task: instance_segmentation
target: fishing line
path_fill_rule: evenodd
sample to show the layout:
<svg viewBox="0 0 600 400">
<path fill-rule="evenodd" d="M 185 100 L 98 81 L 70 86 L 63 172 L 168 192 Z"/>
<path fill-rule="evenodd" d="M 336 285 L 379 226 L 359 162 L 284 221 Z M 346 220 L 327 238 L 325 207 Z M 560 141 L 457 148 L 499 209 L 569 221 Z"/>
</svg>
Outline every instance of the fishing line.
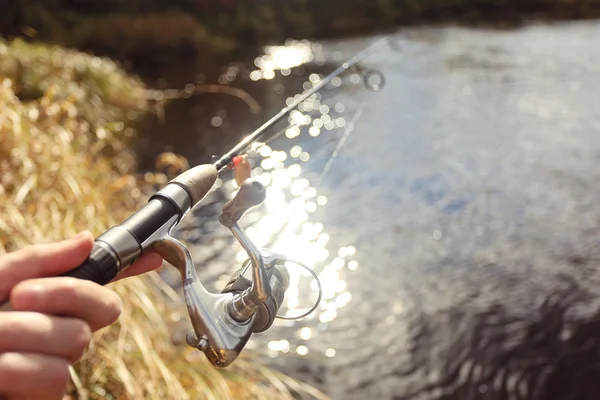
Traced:
<svg viewBox="0 0 600 400">
<path fill-rule="evenodd" d="M 363 101 L 354 115 L 352 119 L 346 127 L 344 132 L 332 154 L 328 160 L 324 168 L 315 185 L 315 188 L 320 186 L 325 176 L 331 167 L 331 166 L 339 154 L 347 139 L 354 129 L 357 121 L 360 117 L 365 107 L 366 107 Z"/>
</svg>

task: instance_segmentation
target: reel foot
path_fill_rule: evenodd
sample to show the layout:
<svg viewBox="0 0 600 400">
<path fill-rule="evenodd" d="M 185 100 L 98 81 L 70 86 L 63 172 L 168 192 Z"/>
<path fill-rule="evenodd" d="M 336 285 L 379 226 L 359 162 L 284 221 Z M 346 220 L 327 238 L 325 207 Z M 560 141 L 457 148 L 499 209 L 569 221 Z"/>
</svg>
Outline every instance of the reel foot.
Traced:
<svg viewBox="0 0 600 400">
<path fill-rule="evenodd" d="M 205 351 L 208 347 L 208 341 L 205 337 L 197 338 L 196 334 L 194 333 L 190 332 L 186 334 L 186 341 L 189 346 L 196 348 L 201 351 Z"/>
</svg>

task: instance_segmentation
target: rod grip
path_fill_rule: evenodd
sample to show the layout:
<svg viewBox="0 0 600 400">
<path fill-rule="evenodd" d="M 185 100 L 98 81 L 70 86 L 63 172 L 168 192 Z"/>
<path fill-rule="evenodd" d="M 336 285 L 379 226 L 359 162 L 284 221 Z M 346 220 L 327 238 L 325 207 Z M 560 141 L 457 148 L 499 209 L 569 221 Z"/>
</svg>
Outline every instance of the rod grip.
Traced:
<svg viewBox="0 0 600 400">
<path fill-rule="evenodd" d="M 218 170 L 212 165 L 201 165 L 190 169 L 181 174 L 168 183 L 175 183 L 183 187 L 189 194 L 192 200 L 192 207 L 199 203 L 208 193 L 215 183 L 218 177 Z"/>
<path fill-rule="evenodd" d="M 95 242 L 92 250 L 87 260 L 74 269 L 63 274 L 62 276 L 65 276 L 92 281 L 101 285 L 106 285 L 115 278 L 119 271 L 119 266 L 118 261 L 113 254 L 102 246 Z"/>
</svg>

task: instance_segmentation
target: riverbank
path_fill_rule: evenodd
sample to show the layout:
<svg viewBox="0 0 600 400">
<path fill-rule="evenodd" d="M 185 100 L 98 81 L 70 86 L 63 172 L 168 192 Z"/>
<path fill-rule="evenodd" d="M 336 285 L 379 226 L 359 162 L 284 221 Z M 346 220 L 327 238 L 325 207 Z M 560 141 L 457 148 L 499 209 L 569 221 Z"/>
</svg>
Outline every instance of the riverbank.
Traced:
<svg viewBox="0 0 600 400">
<path fill-rule="evenodd" d="M 196 63 L 200 68 L 198 72 L 210 73 L 214 68 L 255 54 L 262 46 L 282 43 L 289 38 L 321 40 L 389 32 L 399 28 L 422 25 L 441 25 L 482 26 L 503 28 L 519 26 L 528 21 L 560 21 L 600 17 L 600 0 L 474 0 L 404 1 L 294 0 L 283 2 L 278 0 L 244 1 L 231 0 L 212 2 L 199 1 L 178 3 L 106 0 L 92 3 L 86 1 L 58 2 L 17 0 L 7 5 L 0 16 L 0 35 L 30 38 L 104 55 L 120 61 L 128 70 L 144 74 L 156 74 L 175 63 Z"/>
</svg>

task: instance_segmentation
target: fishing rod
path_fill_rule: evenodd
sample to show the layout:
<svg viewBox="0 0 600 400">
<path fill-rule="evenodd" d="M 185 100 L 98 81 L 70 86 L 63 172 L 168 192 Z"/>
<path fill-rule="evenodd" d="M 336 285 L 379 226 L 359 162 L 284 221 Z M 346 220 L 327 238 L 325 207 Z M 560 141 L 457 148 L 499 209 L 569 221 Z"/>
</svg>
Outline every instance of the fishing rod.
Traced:
<svg viewBox="0 0 600 400">
<path fill-rule="evenodd" d="M 355 66 L 363 59 L 387 45 L 391 43 L 390 39 L 385 38 L 366 48 L 347 61 L 311 88 L 305 92 L 291 104 L 283 109 L 244 139 L 232 149 L 212 165 L 219 171 L 230 163 L 234 157 L 238 155 L 246 149 L 254 142 L 258 140 L 266 131 L 297 108 L 301 103 L 320 90 L 334 79 Z M 380 72 L 373 70 L 368 70 L 363 72 L 363 81 L 368 88 L 374 88 L 368 85 L 368 81 L 370 77 L 375 76 L 382 81 L 375 90 L 379 90 L 383 85 L 384 81 L 383 76 Z"/>
<path fill-rule="evenodd" d="M 183 292 L 193 330 L 185 337 L 188 344 L 204 352 L 209 361 L 216 367 L 226 367 L 236 359 L 253 333 L 267 331 L 277 317 L 291 319 L 277 315 L 291 280 L 284 264 L 291 262 L 309 271 L 317 281 L 319 288 L 319 299 L 308 312 L 297 318 L 303 317 L 317 308 L 321 296 L 320 285 L 317 275 L 308 266 L 267 249 L 256 247 L 238 223 L 246 212 L 262 203 L 266 196 L 266 189 L 261 183 L 251 177 L 251 169 L 247 160 L 239 157 L 271 127 L 334 79 L 351 68 L 355 68 L 358 62 L 389 43 L 389 39 L 383 39 L 362 51 L 346 62 L 257 129 L 214 163 L 194 167 L 177 176 L 151 197 L 145 205 L 120 224 L 112 227 L 95 239 L 90 255 L 81 265 L 63 275 L 92 281 L 105 286 L 136 261 L 146 251 L 156 252 L 180 272 L 183 285 Z M 209 292 L 201 283 L 189 251 L 185 245 L 171 236 L 171 232 L 194 207 L 210 192 L 217 180 L 219 171 L 231 167 L 240 187 L 232 200 L 225 204 L 218 220 L 228 228 L 248 254 L 248 258 L 219 294 Z M 363 71 L 363 79 L 376 75 L 383 81 L 383 75 L 376 70 Z M 251 278 L 243 276 L 251 268 Z"/>
</svg>

